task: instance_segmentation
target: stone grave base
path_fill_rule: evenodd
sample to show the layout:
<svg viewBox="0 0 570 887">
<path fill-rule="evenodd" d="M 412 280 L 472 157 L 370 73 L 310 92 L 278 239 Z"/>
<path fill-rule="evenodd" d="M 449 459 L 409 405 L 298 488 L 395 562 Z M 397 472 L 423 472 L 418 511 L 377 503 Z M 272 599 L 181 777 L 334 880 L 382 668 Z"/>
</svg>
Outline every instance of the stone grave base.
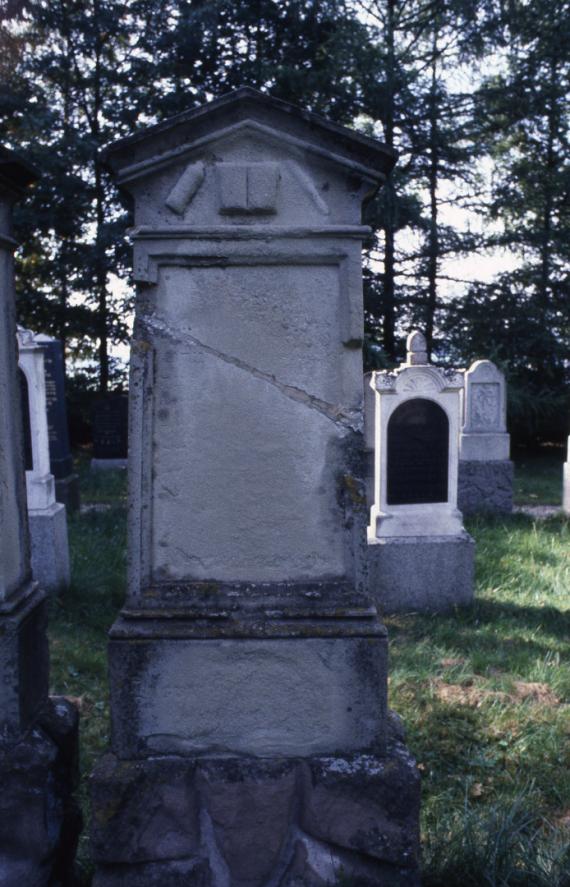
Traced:
<svg viewBox="0 0 570 887">
<path fill-rule="evenodd" d="M 55 484 L 56 498 L 57 502 L 63 504 L 66 508 L 67 512 L 72 512 L 79 511 L 80 507 L 80 491 L 79 478 L 77 474 L 71 474 L 63 478 L 55 479 Z"/>
<path fill-rule="evenodd" d="M 79 809 L 73 797 L 78 777 L 78 716 L 75 707 L 67 700 L 55 697 L 50 700 L 47 708 L 34 727 L 19 741 L 0 751 L 0 782 L 2 789 L 0 796 L 0 884 L 4 887 L 47 887 L 53 885 L 68 885 L 72 883 L 74 859 L 82 822 Z"/>
<path fill-rule="evenodd" d="M 31 552 L 32 570 L 34 577 L 47 592 L 57 592 L 69 586 L 70 580 L 70 571 L 68 537 L 66 511 L 65 506 L 59 503 L 55 503 L 46 509 L 32 509 L 28 511 L 31 543 Z"/>
<path fill-rule="evenodd" d="M 457 536 L 399 537 L 379 539 L 368 543 L 367 554 L 369 593 L 376 605 L 380 614 L 416 611 L 443 611 L 458 605 L 469 604 L 473 599 L 475 542 L 468 533 L 463 532 Z"/>
<path fill-rule="evenodd" d="M 513 462 L 509 460 L 495 461 L 480 461 L 460 460 L 458 466 L 458 507 L 465 515 L 484 512 L 491 513 L 511 513 L 513 508 L 513 489 L 514 467 Z"/>
<path fill-rule="evenodd" d="M 386 755 L 318 756 L 304 758 L 235 756 L 205 757 L 164 756 L 135 761 L 121 760 L 110 753 L 100 760 L 92 777 L 92 845 L 96 871 L 93 887 L 315 887 L 345 883 L 369 887 L 419 887 L 419 820 L 420 782 L 416 764 L 404 744 L 400 724 L 392 716 Z"/>
<path fill-rule="evenodd" d="M 95 471 L 113 469 L 126 469 L 128 466 L 128 458 L 92 458 L 90 464 L 91 470 Z"/>
</svg>

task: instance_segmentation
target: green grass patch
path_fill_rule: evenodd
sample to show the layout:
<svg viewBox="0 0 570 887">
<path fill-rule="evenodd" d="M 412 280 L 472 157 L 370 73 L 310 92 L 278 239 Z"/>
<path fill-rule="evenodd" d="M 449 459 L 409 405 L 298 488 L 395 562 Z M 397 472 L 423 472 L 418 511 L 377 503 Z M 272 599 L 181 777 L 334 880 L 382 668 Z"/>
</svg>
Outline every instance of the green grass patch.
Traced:
<svg viewBox="0 0 570 887">
<path fill-rule="evenodd" d="M 402 717 L 408 729 L 408 742 L 422 773 L 422 837 L 424 852 L 424 887 L 519 887 L 569 887 L 570 778 L 570 522 L 561 515 L 542 522 L 518 514 L 512 517 L 472 519 L 467 526 L 477 541 L 477 581 L 475 605 L 446 615 L 410 615 L 386 619 L 390 635 L 390 704 Z M 108 746 L 109 732 L 106 650 L 108 630 L 123 603 L 125 588 L 126 542 L 125 473 L 111 472 L 88 478 L 88 487 L 82 489 L 83 500 L 111 506 L 107 509 L 69 516 L 73 588 L 51 606 L 52 692 L 78 698 L 81 709 L 81 800 L 88 823 L 87 778 L 96 760 Z M 79 860 L 86 885 L 91 871 L 86 829 L 80 845 Z M 542 469 L 524 483 L 534 490 Z"/>
<path fill-rule="evenodd" d="M 562 499 L 562 466 L 566 456 L 565 448 L 557 446 L 541 447 L 540 452 L 515 451 L 514 456 L 515 470 L 514 487 L 513 491 L 515 504 L 520 505 L 561 505 Z"/>
</svg>

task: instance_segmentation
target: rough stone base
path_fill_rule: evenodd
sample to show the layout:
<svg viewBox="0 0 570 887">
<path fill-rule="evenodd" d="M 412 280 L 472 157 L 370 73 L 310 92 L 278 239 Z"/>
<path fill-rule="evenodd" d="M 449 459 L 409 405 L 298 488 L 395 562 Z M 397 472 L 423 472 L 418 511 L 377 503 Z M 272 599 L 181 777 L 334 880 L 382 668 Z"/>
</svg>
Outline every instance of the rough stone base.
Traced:
<svg viewBox="0 0 570 887">
<path fill-rule="evenodd" d="M 2 887 L 72 887 L 75 851 L 81 826 L 81 815 L 73 797 L 77 782 L 78 742 L 78 718 L 76 709 L 65 699 L 53 698 L 34 728 L 18 742 L 0 750 L 0 879 Z"/>
<path fill-rule="evenodd" d="M 92 849 L 97 868 L 93 887 L 246 887 L 322 887 L 342 883 L 372 887 L 414 887 L 419 884 L 419 813 L 420 783 L 417 768 L 405 745 L 397 719 L 392 717 L 387 753 L 382 757 L 367 755 L 296 758 L 256 758 L 248 756 L 209 758 L 171 756 L 124 762 L 109 753 L 99 763 L 92 777 Z"/>
<path fill-rule="evenodd" d="M 65 506 L 68 513 L 79 511 L 80 507 L 80 491 L 79 478 L 77 474 L 71 474 L 66 477 L 55 479 L 56 500 Z"/>
<path fill-rule="evenodd" d="M 29 523 L 31 540 L 32 570 L 34 577 L 47 592 L 57 592 L 69 586 L 70 580 L 70 571 L 67 523 L 65 506 L 59 503 L 54 503 L 48 509 L 29 510 Z"/>
<path fill-rule="evenodd" d="M 443 611 L 458 605 L 469 604 L 473 598 L 475 542 L 470 535 L 464 532 L 458 536 L 407 537 L 387 538 L 370 542 L 367 547 L 369 594 L 376 603 L 380 616 L 389 613 L 419 611 Z"/>
<path fill-rule="evenodd" d="M 458 478 L 458 507 L 465 514 L 471 514 L 484 512 L 491 513 L 511 513 L 513 506 L 513 489 L 514 467 L 513 462 L 509 460 L 499 461 L 468 461 L 460 460 Z"/>
</svg>

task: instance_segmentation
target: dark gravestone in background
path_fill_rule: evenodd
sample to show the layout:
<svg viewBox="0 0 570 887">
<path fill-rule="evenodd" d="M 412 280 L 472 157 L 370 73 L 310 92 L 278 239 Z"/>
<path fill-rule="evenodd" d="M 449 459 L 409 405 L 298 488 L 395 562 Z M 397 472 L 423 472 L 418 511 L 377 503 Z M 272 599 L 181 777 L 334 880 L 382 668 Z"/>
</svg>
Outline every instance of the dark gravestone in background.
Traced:
<svg viewBox="0 0 570 887">
<path fill-rule="evenodd" d="M 117 459 L 126 460 L 128 455 L 128 395 L 115 393 L 102 396 L 95 402 L 92 415 L 93 423 L 93 456 L 94 460 Z"/>
<path fill-rule="evenodd" d="M 65 504 L 68 509 L 76 511 L 79 507 L 79 480 L 77 475 L 73 473 L 73 460 L 70 447 L 65 394 L 65 375 L 62 345 L 60 341 L 46 336 L 36 336 L 36 342 L 41 345 L 44 355 L 45 381 L 50 461 L 50 469 L 55 479 L 57 501 Z"/>
<path fill-rule="evenodd" d="M 31 428 L 29 400 L 28 383 L 25 374 L 21 368 L 18 368 L 18 375 L 20 384 L 22 417 L 24 444 L 24 455 L 25 471 L 33 470 L 33 454 L 31 434 Z"/>
<path fill-rule="evenodd" d="M 446 413 L 437 403 L 417 397 L 402 404 L 393 413 L 388 424 L 387 481 L 387 504 L 395 505 L 446 502 L 448 498 L 448 469 L 449 423 Z"/>
</svg>

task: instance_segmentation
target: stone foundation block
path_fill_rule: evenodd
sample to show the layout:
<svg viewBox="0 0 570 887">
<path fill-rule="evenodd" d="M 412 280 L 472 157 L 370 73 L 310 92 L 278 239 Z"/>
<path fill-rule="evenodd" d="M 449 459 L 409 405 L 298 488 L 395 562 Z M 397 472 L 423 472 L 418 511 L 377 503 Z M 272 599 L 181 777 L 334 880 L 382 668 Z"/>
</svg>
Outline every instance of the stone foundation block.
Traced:
<svg viewBox="0 0 570 887">
<path fill-rule="evenodd" d="M 444 611 L 455 606 L 469 604 L 473 601 L 475 543 L 470 535 L 464 532 L 456 536 L 393 537 L 369 541 L 367 548 L 368 578 L 368 591 L 376 604 L 380 614 L 416 611 Z"/>
<path fill-rule="evenodd" d="M 192 639 L 111 639 L 109 650 L 112 708 L 112 750 L 123 760 L 157 754 L 243 754 L 297 756 L 345 751 L 382 751 L 385 739 L 387 656 L 385 635 L 365 637 Z"/>
<path fill-rule="evenodd" d="M 70 585 L 70 569 L 66 511 L 65 506 L 59 503 L 55 503 L 48 508 L 29 511 L 29 525 L 30 529 L 32 570 L 34 577 L 46 591 L 55 593 Z"/>
<path fill-rule="evenodd" d="M 73 864 L 81 823 L 81 815 L 73 796 L 77 783 L 78 764 L 78 717 L 76 709 L 67 701 L 61 698 L 53 698 L 34 728 L 19 741 L 0 750 L 0 782 L 2 789 L 0 796 L 0 884 L 4 887 L 45 887 L 71 885 L 73 881 Z"/>
<path fill-rule="evenodd" d="M 514 464 L 511 460 L 493 461 L 480 461 L 460 460 L 458 478 L 458 507 L 465 514 L 471 514 L 484 512 L 491 513 L 511 513 L 513 506 L 513 494 Z"/>
<path fill-rule="evenodd" d="M 124 762 L 110 754 L 101 760 L 92 777 L 92 843 L 97 872 L 93 887 L 193 887 L 319 887 L 344 882 L 365 887 L 417 887 L 419 883 L 419 773 L 397 730 L 390 729 L 386 755 L 352 755 L 262 759 L 249 756 L 210 758 L 152 757 L 142 761 Z"/>
</svg>

